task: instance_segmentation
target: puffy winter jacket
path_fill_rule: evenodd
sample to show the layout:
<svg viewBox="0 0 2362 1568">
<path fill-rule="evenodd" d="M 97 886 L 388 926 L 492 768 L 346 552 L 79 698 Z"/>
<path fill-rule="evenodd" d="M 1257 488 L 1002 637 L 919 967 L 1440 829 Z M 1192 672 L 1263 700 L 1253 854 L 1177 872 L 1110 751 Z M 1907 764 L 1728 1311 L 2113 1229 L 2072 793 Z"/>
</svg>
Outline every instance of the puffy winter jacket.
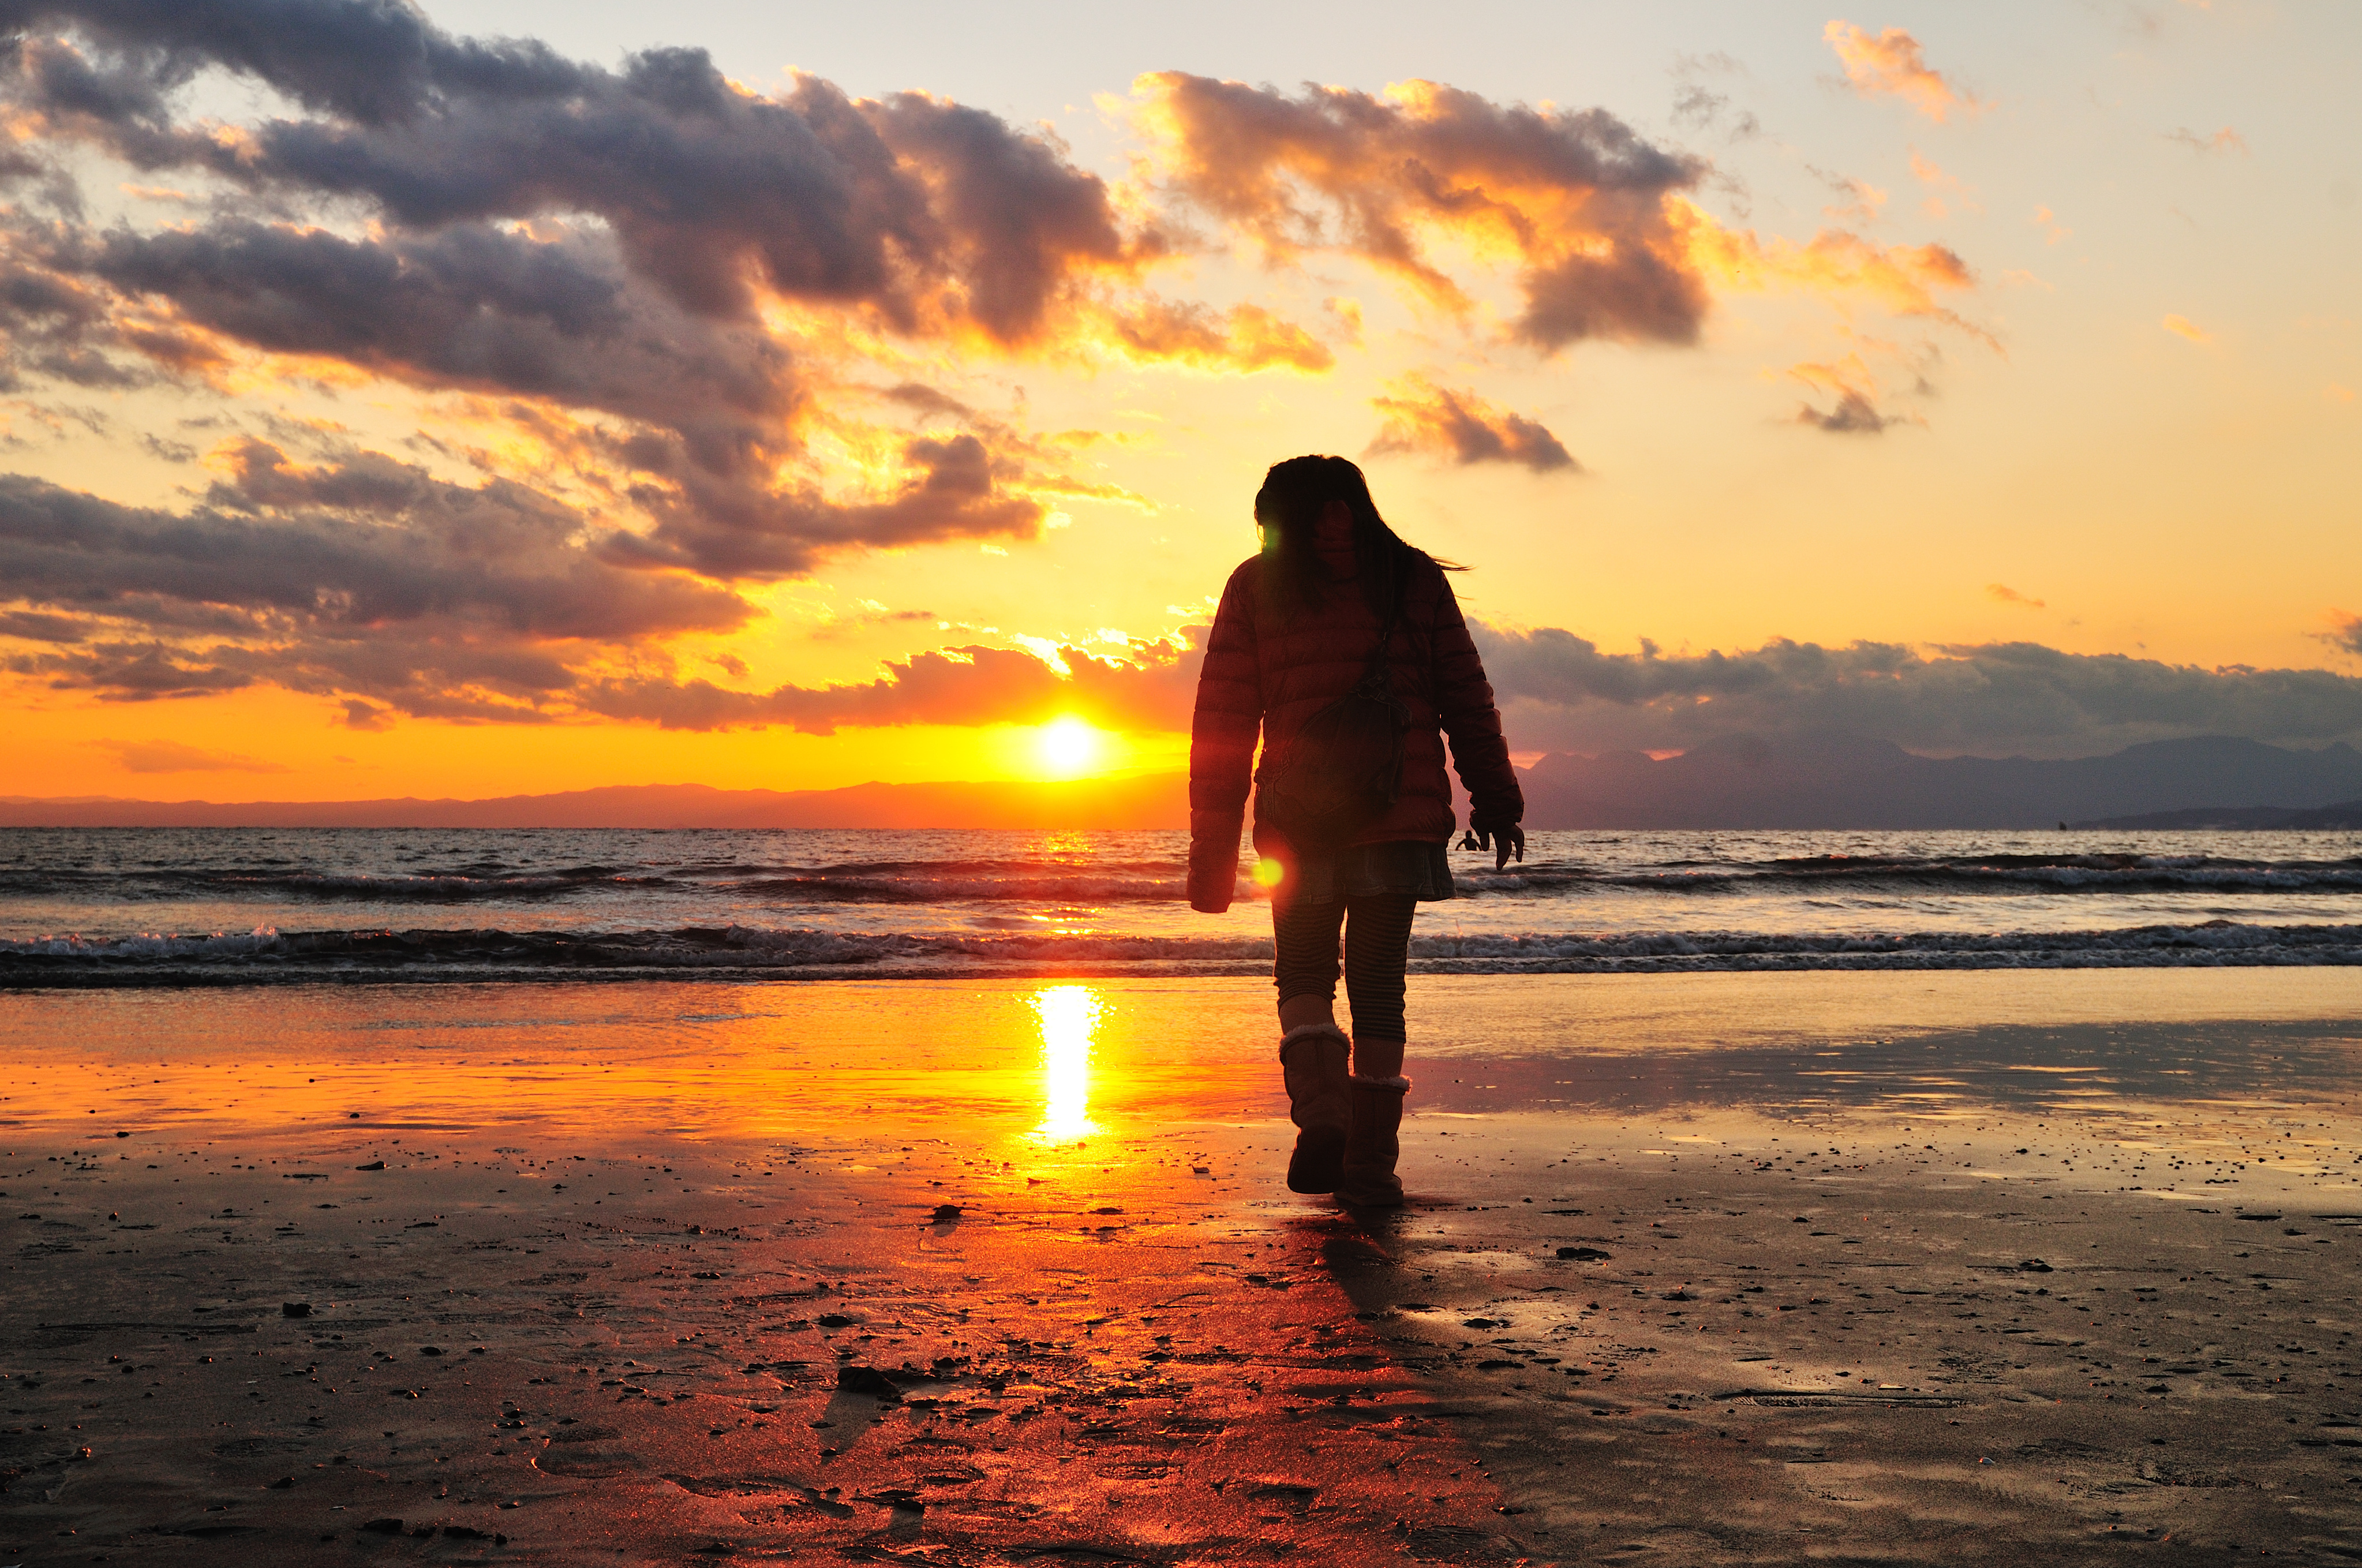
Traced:
<svg viewBox="0 0 2362 1568">
<path fill-rule="evenodd" d="M 1361 682 L 1383 624 L 1359 583 L 1350 543 L 1324 533 L 1318 541 L 1332 579 L 1318 609 L 1289 613 L 1266 605 L 1261 589 L 1264 558 L 1248 558 L 1230 576 L 1210 633 L 1196 699 L 1190 761 L 1191 841 L 1188 882 L 1190 903 L 1203 911 L 1227 908 L 1235 884 L 1238 844 L 1260 734 L 1267 761 L 1306 722 Z M 1398 797 L 1388 813 L 1353 842 L 1448 841 L 1455 826 L 1442 735 L 1471 802 L 1471 826 L 1488 829 L 1518 823 L 1524 805 L 1491 688 L 1444 571 L 1422 557 L 1403 588 L 1403 618 L 1389 647 L 1392 687 L 1411 712 Z M 1262 821 L 1259 809 L 1253 841 L 1265 854 L 1286 848 L 1278 830 Z"/>
</svg>

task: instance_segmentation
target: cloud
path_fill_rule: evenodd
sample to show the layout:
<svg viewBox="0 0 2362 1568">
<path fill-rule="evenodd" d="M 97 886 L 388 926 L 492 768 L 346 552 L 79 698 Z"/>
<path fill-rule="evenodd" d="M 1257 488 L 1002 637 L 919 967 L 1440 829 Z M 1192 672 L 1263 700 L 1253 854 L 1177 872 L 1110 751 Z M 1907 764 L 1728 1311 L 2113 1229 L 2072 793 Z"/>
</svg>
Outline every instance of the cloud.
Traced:
<svg viewBox="0 0 2362 1568">
<path fill-rule="evenodd" d="M 2160 324 L 2164 329 L 2196 344 L 2205 344 L 2212 341 L 2213 336 L 2180 315 L 2167 315 Z"/>
<path fill-rule="evenodd" d="M 242 437 L 215 452 L 220 477 L 201 503 L 181 513 L 124 505 L 26 476 L 0 476 L 0 584 L 39 612 L 42 624 L 11 622 L 8 634 L 36 634 L 50 648 L 8 656 L 0 666 L 56 687 L 120 702 L 196 697 L 268 681 L 296 690 L 371 699 L 419 713 L 535 719 L 543 702 L 573 684 L 568 662 L 688 634 L 729 632 L 747 623 L 754 610 L 733 591 L 668 569 L 637 569 L 608 560 L 583 534 L 582 520 L 526 488 L 496 480 L 470 488 L 377 453 L 352 451 L 340 461 L 305 466 L 268 443 Z"/>
<path fill-rule="evenodd" d="M 80 37 L 30 39 L 18 50 L 17 100 L 50 136 L 94 142 L 138 169 L 197 168 L 266 194 L 328 194 L 369 203 L 390 222 L 418 232 L 498 220 L 593 215 L 614 235 L 630 267 L 694 315 L 745 317 L 762 292 L 829 304 L 866 306 L 899 329 L 972 327 L 1006 343 L 1032 337 L 1069 290 L 1098 271 L 1128 271 L 1162 248 L 1154 231 L 1123 232 L 1104 182 L 1065 161 L 1059 149 L 985 112 L 913 94 L 856 101 L 819 78 L 800 77 L 784 96 L 756 94 L 726 80 L 701 49 L 657 49 L 628 56 L 618 70 L 565 61 L 538 41 L 453 39 L 404 6 L 342 0 L 284 0 L 261 16 L 223 0 L 182 6 L 112 0 L 11 6 L 18 25 L 67 27 Z M 237 136 L 174 119 L 174 105 L 200 63 L 213 63 L 283 93 L 314 114 L 266 121 Z M 363 82 L 372 49 L 398 50 L 381 80 Z"/>
<path fill-rule="evenodd" d="M 1432 307 L 1464 315 L 1472 303 L 1428 250 L 1428 237 L 1444 237 L 1516 257 L 1523 304 L 1510 336 L 1547 352 L 1592 337 L 1683 344 L 1694 340 L 1708 300 L 1667 219 L 1667 197 L 1697 182 L 1705 168 L 1699 160 L 1656 148 L 1603 109 L 1574 112 L 1501 105 L 1461 90 L 1414 80 L 1376 95 L 1343 88 L 1308 86 L 1298 94 L 1169 71 L 1138 78 L 1139 121 L 1157 144 L 1167 187 L 1203 212 L 1253 238 L 1275 263 L 1325 252 L 1352 255 L 1395 276 Z"/>
<path fill-rule="evenodd" d="M 1778 236 L 1766 240 L 1751 230 L 1727 228 L 1683 203 L 1672 214 L 1692 263 L 1705 278 L 1729 293 L 1760 293 L 1791 290 L 1813 293 L 1844 305 L 1862 302 L 1898 316 L 1925 318 L 1944 323 L 1997 348 L 1994 337 L 1940 302 L 1939 293 L 1969 291 L 1976 285 L 1975 274 L 1957 251 L 1939 244 L 1883 247 L 1846 230 L 1820 230 L 1803 245 Z"/>
<path fill-rule="evenodd" d="M 617 680 L 584 691 L 586 709 L 614 718 L 655 723 L 664 729 L 707 731 L 772 725 L 824 736 L 843 728 L 920 724 L 979 725 L 1039 723 L 1071 713 L 1107 728 L 1129 731 L 1178 730 L 1188 724 L 1205 628 L 1188 628 L 1180 638 L 1125 644 L 1119 657 L 1061 645 L 1053 661 L 1031 652 L 972 646 L 922 652 L 887 664 L 885 673 L 873 681 L 812 688 L 786 684 L 767 691 L 735 691 L 707 681 Z"/>
<path fill-rule="evenodd" d="M 1989 597 L 1999 602 L 2016 605 L 2034 610 L 2047 609 L 2046 602 L 2022 593 L 2003 584 L 1996 582 L 1986 585 L 1985 591 Z"/>
<path fill-rule="evenodd" d="M 1824 410 L 1806 403 L 1799 406 L 1794 422 L 1828 433 L 1843 435 L 1878 435 L 1893 425 L 1919 422 L 1914 414 L 1882 413 L 1878 406 L 1879 382 L 1860 356 L 1857 353 L 1835 362 L 1806 362 L 1789 367 L 1789 376 L 1834 399 L 1833 406 Z"/>
<path fill-rule="evenodd" d="M 114 754 L 121 769 L 137 774 L 162 774 L 193 772 L 285 773 L 292 770 L 284 765 L 230 753 L 210 750 L 167 739 L 138 742 L 106 741 L 94 743 L 99 748 Z"/>
<path fill-rule="evenodd" d="M 1385 394 L 1371 400 L 1386 419 L 1368 449 L 1372 454 L 1431 453 L 1444 456 L 1462 467 L 1488 462 L 1519 464 L 1537 473 L 1581 468 L 1558 438 L 1540 423 L 1495 406 L 1470 391 L 1443 388 L 1415 373 L 1389 383 Z"/>
<path fill-rule="evenodd" d="M 1843 199 L 1824 206 L 1823 215 L 1834 220 L 1867 226 L 1876 223 L 1890 193 L 1860 179 L 1814 170 L 1815 173 Z"/>
<path fill-rule="evenodd" d="M 2332 610 L 2329 614 L 2333 629 L 2327 634 L 2315 634 L 2342 652 L 2362 657 L 2362 617 L 2339 610 Z"/>
<path fill-rule="evenodd" d="M 348 699 L 342 704 L 345 713 L 344 723 L 347 728 L 366 732 L 380 732 L 392 728 L 392 714 L 385 708 L 362 699 Z"/>
<path fill-rule="evenodd" d="M 530 39 L 458 38 L 403 0 L 0 0 L 0 441 L 28 443 L 85 428 L 178 471 L 178 500 L 135 506 L 24 475 L 0 476 L 0 670 L 105 703 L 185 700 L 266 685 L 315 695 L 350 728 L 382 729 L 403 716 L 541 724 L 609 714 L 677 724 L 868 723 L 882 714 L 1032 713 L 1043 702 L 1096 702 L 1113 723 L 1175 712 L 1179 651 L 1055 656 L 949 649 L 916 654 L 867 684 L 751 690 L 722 642 L 761 619 L 764 585 L 863 551 L 961 542 L 997 553 L 1063 524 L 1068 499 L 1149 508 L 1077 460 L 1094 433 L 1025 429 L 1017 366 L 1323 375 L 1362 331 L 1350 284 L 1318 280 L 1329 307 L 1301 324 L 1262 304 L 1195 298 L 1177 280 L 1204 254 L 1244 248 L 1281 269 L 1367 264 L 1464 325 L 1493 319 L 1477 297 L 1496 266 L 1514 292 L 1505 335 L 1543 358 L 1589 339 L 1693 344 L 1716 293 L 1783 290 L 1977 332 L 1953 308 L 1976 282 L 1957 253 L 1825 231 L 1802 243 L 1726 228 L 1691 199 L 1714 171 L 1603 112 L 1502 104 L 1437 83 L 1289 92 L 1172 72 L 1141 79 L 1135 118 L 1151 147 L 1130 180 L 1102 179 L 1050 133 L 922 93 L 861 98 L 811 75 L 766 92 L 727 80 L 702 50 L 662 48 L 589 65 Z M 1565 446 L 1536 421 L 1421 379 L 1386 391 L 1378 448 L 1573 470 Z M 295 392 L 416 427 L 393 453 L 284 413 Z M 1895 419 L 1868 372 L 1823 383 L 1822 428 L 1873 429 Z M 1728 127 L 1730 112 L 1701 98 L 1683 112 Z"/>
<path fill-rule="evenodd" d="M 1211 370 L 1253 371 L 1277 367 L 1315 373 L 1331 369 L 1336 359 L 1332 350 L 1305 329 L 1250 303 L 1220 312 L 1198 303 L 1171 303 L 1151 298 L 1109 315 L 1110 343 L 1125 353 L 1146 361 L 1173 361 Z"/>
<path fill-rule="evenodd" d="M 2242 137 L 2232 127 L 2223 127 L 2211 136 L 2202 136 L 2183 127 L 2164 135 L 2164 138 L 2178 143 L 2199 154 L 2235 152 L 2242 156 L 2248 155 L 2249 149 Z"/>
<path fill-rule="evenodd" d="M 852 429 L 842 361 L 877 356 L 876 335 L 996 353 L 1110 351 L 1131 359 L 1326 369 L 1326 347 L 1265 310 L 1172 307 L 1163 331 L 1110 335 L 1106 319 L 1167 246 L 1153 216 L 1120 213 L 1113 193 L 1046 137 L 922 94 L 859 101 L 812 77 L 769 96 L 729 83 L 701 50 L 649 50 L 612 70 L 565 61 L 536 42 L 455 40 L 403 5 L 281 0 L 264 25 L 244 6 L 63 0 L 6 8 L 20 35 L 0 69 L 20 148 L 63 181 L 94 151 L 142 171 L 178 171 L 215 185 L 200 219 L 167 228 L 84 227 L 70 209 L 44 221 L 21 205 L 0 225 L 1 384 L 41 378 L 110 388 L 174 379 L 234 397 L 260 381 L 307 377 L 346 386 L 373 378 L 478 401 L 477 418 L 521 425 L 522 444 L 646 534 L 641 554 L 723 579 L 800 574 L 834 552 L 965 538 L 1029 536 L 1044 514 L 1031 491 L 1088 493 L 999 438 L 985 459 Z M 234 126 L 192 117 L 192 86 L 209 65 L 250 78 L 306 111 Z M 888 454 L 868 471 L 833 471 L 811 451 L 816 431 Z M 383 73 L 358 68 L 352 50 L 389 50 Z"/>
<path fill-rule="evenodd" d="M 1483 625 L 1474 627 L 1485 664 L 1519 745 L 1595 753 L 1605 749 L 1678 750 L 1726 734 L 1840 730 L 1884 738 L 1913 750 L 1938 754 L 2073 756 L 2095 754 L 2149 740 L 2229 734 L 2284 745 L 2362 737 L 2362 679 L 2308 669 L 2206 668 L 2112 655 L 2079 655 L 2025 642 L 1922 646 L 1866 642 L 1838 647 L 1778 639 L 1753 649 L 1669 657 L 1645 639 L 1638 654 L 1611 654 L 1563 629 L 1511 632 Z"/>
<path fill-rule="evenodd" d="M 1807 404 L 1801 405 L 1795 417 L 1797 422 L 1832 434 L 1880 434 L 1890 425 L 1900 422 L 1899 418 L 1882 414 L 1865 393 L 1849 389 L 1841 391 L 1835 405 L 1825 412 Z"/>
<path fill-rule="evenodd" d="M 1925 64 L 1921 44 L 1904 29 L 1890 28 L 1874 36 L 1853 23 L 1835 19 L 1826 25 L 1823 36 L 1835 51 L 1855 90 L 1864 96 L 1889 95 L 1900 97 L 1929 119 L 1941 123 L 1954 111 L 1971 112 L 1984 106 L 1962 93 L 1939 73 Z"/>
<path fill-rule="evenodd" d="M 458 486 L 381 453 L 350 450 L 337 460 L 305 464 L 273 444 L 241 436 L 208 456 L 216 476 L 199 502 L 182 512 L 129 507 L 23 476 L 0 476 L 0 581 L 34 606 L 0 616 L 0 635 L 28 646 L 0 657 L 0 669 L 112 704 L 191 699 L 268 684 L 335 701 L 348 728 L 383 731 L 398 713 L 464 723 L 545 723 L 590 717 L 646 721 L 679 730 L 778 725 L 818 734 L 865 724 L 1031 723 L 1068 711 L 1126 730 L 1186 726 L 1197 668 L 1187 636 L 1142 642 L 1104 637 L 1091 649 L 1042 644 L 1048 656 L 979 646 L 933 650 L 892 662 L 875 682 L 748 692 L 678 676 L 670 639 L 738 630 L 755 611 L 731 590 L 627 556 L 535 492 L 502 481 Z M 936 443 L 914 489 L 983 490 L 988 449 L 965 435 Z M 871 605 L 863 619 L 908 623 L 933 615 Z M 745 666 L 725 654 L 713 661 L 743 677 Z M 934 504 L 917 496 L 885 506 Z"/>
</svg>

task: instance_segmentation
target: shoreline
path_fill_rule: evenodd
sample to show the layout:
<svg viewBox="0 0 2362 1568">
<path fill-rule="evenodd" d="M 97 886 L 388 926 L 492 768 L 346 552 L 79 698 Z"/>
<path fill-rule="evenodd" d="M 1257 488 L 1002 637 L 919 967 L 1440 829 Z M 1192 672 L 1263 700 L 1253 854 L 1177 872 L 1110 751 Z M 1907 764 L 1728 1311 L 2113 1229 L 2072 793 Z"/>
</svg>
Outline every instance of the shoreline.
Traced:
<svg viewBox="0 0 2362 1568">
<path fill-rule="evenodd" d="M 1203 955 L 975 957 L 977 948 L 1041 946 L 1046 939 L 966 933 L 900 937 L 855 936 L 801 929 L 686 928 L 667 931 L 515 933 L 471 928 L 426 927 L 125 937 L 0 939 L 0 994 L 65 990 L 337 985 L 618 983 L 648 980 L 740 983 L 1228 979 L 1267 974 L 1269 938 L 1136 936 L 1098 939 L 1134 950 L 1198 948 Z M 1887 937 L 1695 931 L 1533 936 L 1414 934 L 1409 969 L 1412 977 L 1747 974 L 2362 968 L 2362 925 L 2244 925 L 2219 920 L 2200 924 L 1996 933 L 1928 933 Z M 1092 939 L 1048 938 L 1047 944 L 1087 947 Z M 841 955 L 868 940 L 887 951 Z"/>
</svg>

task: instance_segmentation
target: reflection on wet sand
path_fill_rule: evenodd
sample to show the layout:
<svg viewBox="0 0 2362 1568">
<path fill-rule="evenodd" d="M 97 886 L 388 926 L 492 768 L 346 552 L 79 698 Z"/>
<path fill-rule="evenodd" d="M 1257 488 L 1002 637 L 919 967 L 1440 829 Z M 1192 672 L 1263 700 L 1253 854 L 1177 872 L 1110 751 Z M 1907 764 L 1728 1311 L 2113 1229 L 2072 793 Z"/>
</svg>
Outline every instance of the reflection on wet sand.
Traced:
<svg viewBox="0 0 2362 1568">
<path fill-rule="evenodd" d="M 1404 1139 L 1412 1209 L 1367 1224 L 1279 1189 L 1286 1143 L 1261 984 L 635 988 L 16 997 L 0 1003 L 11 1321 L 6 1562 L 58 1540 L 118 1562 L 234 1535 L 242 1563 L 305 1562 L 396 1529 L 513 1562 L 1306 1561 L 2120 1561 L 2125 1542 L 2171 1538 L 2191 1562 L 2271 1547 L 2360 1548 L 2348 1489 L 2361 1385 L 2349 1315 L 2362 1220 L 2350 981 L 2143 987 L 2084 976 L 2072 994 L 2000 976 L 1895 992 L 1882 977 L 1705 977 L 1703 983 L 1489 982 L 1415 987 L 1422 1103 Z"/>
</svg>

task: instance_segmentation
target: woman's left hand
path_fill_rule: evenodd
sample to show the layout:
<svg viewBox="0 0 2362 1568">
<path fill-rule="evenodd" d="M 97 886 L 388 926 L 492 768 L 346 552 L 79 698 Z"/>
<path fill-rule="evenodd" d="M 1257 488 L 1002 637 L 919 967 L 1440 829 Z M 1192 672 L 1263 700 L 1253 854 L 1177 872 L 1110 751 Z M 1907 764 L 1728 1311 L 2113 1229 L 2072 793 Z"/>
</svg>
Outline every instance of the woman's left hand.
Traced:
<svg viewBox="0 0 2362 1568">
<path fill-rule="evenodd" d="M 1521 827 L 1513 824 L 1496 829 L 1480 829 L 1472 825 L 1462 844 L 1461 848 L 1493 849 L 1496 857 L 1496 870 L 1504 869 L 1512 857 L 1522 863 L 1525 848 L 1525 839 Z"/>
</svg>

